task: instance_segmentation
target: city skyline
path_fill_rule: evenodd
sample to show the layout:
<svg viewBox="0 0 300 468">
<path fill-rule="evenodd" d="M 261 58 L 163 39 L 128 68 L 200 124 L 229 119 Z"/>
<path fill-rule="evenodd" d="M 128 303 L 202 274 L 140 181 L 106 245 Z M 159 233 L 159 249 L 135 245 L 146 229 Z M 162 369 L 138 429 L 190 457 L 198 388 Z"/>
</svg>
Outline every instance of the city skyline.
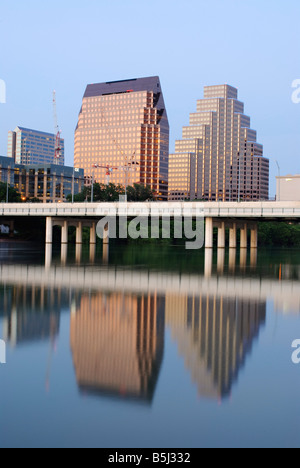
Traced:
<svg viewBox="0 0 300 468">
<path fill-rule="evenodd" d="M 289 6 L 255 1 L 250 4 L 244 3 L 214 1 L 208 4 L 191 0 L 187 5 L 179 5 L 169 1 L 162 3 L 154 1 L 151 8 L 159 12 L 164 21 L 164 28 L 162 32 L 164 47 L 152 40 L 154 54 L 147 55 L 144 50 L 144 41 L 138 38 L 151 37 L 151 25 L 144 21 L 148 14 L 146 6 L 132 0 L 130 4 L 136 14 L 130 16 L 127 2 L 116 1 L 114 5 L 99 5 L 93 2 L 93 16 L 87 7 L 78 2 L 60 4 L 56 1 L 51 6 L 33 1 L 28 5 L 19 2 L 16 13 L 9 5 L 2 6 L 3 18 L 0 35 L 3 43 L 11 46 L 0 50 L 1 63 L 0 78 L 6 85 L 6 103 L 0 105 L 0 154 L 6 155 L 7 132 L 16 125 L 16 121 L 25 127 L 41 128 L 53 133 L 52 90 L 57 89 L 57 102 L 58 120 L 66 146 L 66 164 L 73 164 L 73 143 L 79 104 L 83 88 L 87 82 L 98 82 L 137 76 L 159 75 L 163 87 L 170 125 L 170 152 L 174 152 L 174 143 L 180 136 L 181 129 L 195 100 L 200 99 L 202 86 L 229 82 L 243 91 L 243 99 L 247 104 L 248 113 L 252 118 L 253 127 L 259 130 L 258 140 L 264 145 L 265 154 L 270 156 L 270 168 L 271 196 L 275 195 L 275 176 L 279 174 L 275 161 L 279 162 L 281 173 L 299 173 L 299 106 L 292 102 L 292 83 L 299 78 L 299 67 L 296 59 L 299 49 L 299 39 L 297 25 L 299 2 L 291 1 Z M 10 50 L 19 47 L 20 35 L 11 32 L 22 30 L 25 20 L 28 25 L 26 37 L 22 36 L 22 45 L 28 50 L 34 50 L 39 57 L 38 63 L 27 61 L 24 54 L 15 55 L 14 61 L 10 60 Z M 78 29 L 83 31 L 78 48 L 73 45 L 78 42 Z M 60 11 L 60 16 L 54 15 L 56 3 Z M 112 28 L 117 33 L 108 41 Z M 52 34 L 54 20 L 57 34 Z M 52 53 L 56 60 L 48 60 Z M 37 43 L 36 34 L 42 39 Z M 194 61 L 193 72 L 190 66 Z M 198 55 L 202 60 L 195 60 Z"/>
</svg>

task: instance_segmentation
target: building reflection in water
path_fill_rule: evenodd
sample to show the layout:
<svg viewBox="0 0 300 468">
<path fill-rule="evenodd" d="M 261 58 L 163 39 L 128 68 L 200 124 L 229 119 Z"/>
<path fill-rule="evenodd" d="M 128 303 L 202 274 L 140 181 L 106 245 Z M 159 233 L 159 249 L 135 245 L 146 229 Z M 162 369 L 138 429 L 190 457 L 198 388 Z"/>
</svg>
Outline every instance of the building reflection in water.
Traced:
<svg viewBox="0 0 300 468">
<path fill-rule="evenodd" d="M 140 295 L 117 293 L 106 294 L 102 293 L 83 294 L 78 308 L 71 318 L 70 334 L 71 346 L 76 376 L 79 387 L 82 391 L 138 400 L 151 403 L 154 393 L 162 362 L 164 347 L 164 315 L 165 303 L 164 299 L 155 295 Z"/>
<path fill-rule="evenodd" d="M 216 399 L 221 399 L 230 395 L 233 383 L 235 382 L 248 354 L 252 348 L 253 340 L 258 336 L 260 328 L 266 321 L 266 303 L 248 300 L 235 299 L 215 296 L 208 296 L 192 297 L 168 294 L 166 298 L 166 326 L 170 328 L 173 339 L 177 342 L 180 355 L 184 358 L 186 368 L 190 371 L 192 379 L 198 388 L 199 396 Z"/>
<path fill-rule="evenodd" d="M 49 339 L 54 340 L 59 333 L 59 329 L 61 309 L 69 306 L 69 294 L 58 290 L 51 290 L 44 287 L 14 286 L 5 286 L 0 289 L 0 302 L 1 314 L 3 317 L 3 338 L 13 347 L 22 344 L 30 343 L 36 341 Z"/>
<path fill-rule="evenodd" d="M 1 270 L 5 283 L 0 290 L 0 314 L 3 318 L 4 339 L 14 346 L 28 342 L 50 338 L 52 342 L 59 333 L 60 315 L 62 310 L 70 310 L 70 341 L 77 383 L 82 392 L 111 396 L 143 402 L 152 402 L 160 371 L 164 352 L 165 326 L 170 330 L 201 397 L 219 400 L 228 396 L 239 374 L 266 319 L 266 302 L 268 287 L 278 302 L 288 295 L 292 301 L 299 300 L 299 282 L 260 282 L 255 279 L 210 277 L 161 272 L 107 268 L 97 269 L 73 267 L 69 268 L 29 266 L 2 266 Z"/>
</svg>

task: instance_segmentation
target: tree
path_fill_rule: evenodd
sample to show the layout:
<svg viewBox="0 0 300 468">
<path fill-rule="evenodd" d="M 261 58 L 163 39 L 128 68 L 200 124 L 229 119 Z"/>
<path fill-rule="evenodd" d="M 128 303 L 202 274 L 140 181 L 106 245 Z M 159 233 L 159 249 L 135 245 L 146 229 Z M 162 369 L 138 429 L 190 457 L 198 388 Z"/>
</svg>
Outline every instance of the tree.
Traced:
<svg viewBox="0 0 300 468">
<path fill-rule="evenodd" d="M 21 202 L 21 198 L 20 194 L 13 188 L 14 187 L 8 186 L 8 202 L 13 203 L 17 203 Z M 7 198 L 7 184 L 2 182 L 0 182 L 0 202 L 6 202 Z"/>
<path fill-rule="evenodd" d="M 95 183 L 93 187 L 93 202 L 110 202 L 118 201 L 120 196 L 125 194 L 124 187 L 119 184 L 118 185 L 112 184 L 107 185 L 103 184 Z M 74 196 L 74 202 L 86 202 L 84 201 L 91 202 L 91 187 L 84 187 L 81 193 Z M 72 195 L 68 195 L 67 199 L 70 203 L 72 200 Z"/>
<path fill-rule="evenodd" d="M 136 183 L 132 186 L 128 186 L 127 189 L 127 200 L 130 201 L 140 201 L 138 202 L 149 201 L 154 200 L 154 192 L 148 185 L 138 184 Z"/>
</svg>

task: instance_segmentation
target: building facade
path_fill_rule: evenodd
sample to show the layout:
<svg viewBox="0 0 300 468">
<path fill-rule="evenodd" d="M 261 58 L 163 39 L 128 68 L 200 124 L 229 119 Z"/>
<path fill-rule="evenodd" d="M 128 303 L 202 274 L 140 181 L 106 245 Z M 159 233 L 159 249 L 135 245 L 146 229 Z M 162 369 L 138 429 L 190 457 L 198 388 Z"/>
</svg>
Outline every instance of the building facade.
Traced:
<svg viewBox="0 0 300 468">
<path fill-rule="evenodd" d="M 75 134 L 75 149 L 74 160 L 76 166 L 84 168 L 86 176 L 92 178 L 100 183 L 107 184 L 106 167 L 111 167 L 110 182 L 123 185 L 131 185 L 135 182 L 150 186 L 155 193 L 157 199 L 166 200 L 168 196 L 168 189 L 169 125 L 159 77 L 150 77 L 137 79 L 88 85 L 85 92 Z M 103 166 L 93 169 L 94 165 Z"/>
<path fill-rule="evenodd" d="M 30 165 L 33 164 L 54 164 L 64 166 L 65 157 L 64 152 L 64 140 L 60 139 L 61 155 L 59 159 L 55 160 L 55 151 L 56 135 L 20 127 L 16 127 L 16 130 L 8 132 L 8 157 L 13 158 L 16 164 Z"/>
<path fill-rule="evenodd" d="M 296 175 L 289 175 L 285 176 L 277 177 L 277 182 L 276 201 L 300 201 L 300 174 Z"/>
<path fill-rule="evenodd" d="M 269 160 L 263 157 L 263 146 L 256 141 L 256 132 L 250 128 L 250 118 L 244 114 L 244 104 L 238 100 L 238 90 L 228 85 L 204 87 L 204 99 L 199 100 L 197 104 L 197 112 L 190 114 L 190 125 L 183 128 L 182 139 L 175 142 L 175 153 L 169 155 L 169 200 L 176 200 L 193 199 L 215 201 L 264 200 L 269 198 Z"/>
<path fill-rule="evenodd" d="M 53 164 L 47 165 L 26 165 L 16 164 L 12 158 L 0 157 L 0 182 L 8 184 L 19 192 L 23 200 L 29 200 L 33 198 L 38 199 L 42 202 L 61 202 L 66 201 L 67 196 L 72 194 L 72 192 L 76 195 L 82 191 L 84 184 L 84 173 L 83 169 L 73 169 L 72 167 L 58 166 Z"/>
</svg>

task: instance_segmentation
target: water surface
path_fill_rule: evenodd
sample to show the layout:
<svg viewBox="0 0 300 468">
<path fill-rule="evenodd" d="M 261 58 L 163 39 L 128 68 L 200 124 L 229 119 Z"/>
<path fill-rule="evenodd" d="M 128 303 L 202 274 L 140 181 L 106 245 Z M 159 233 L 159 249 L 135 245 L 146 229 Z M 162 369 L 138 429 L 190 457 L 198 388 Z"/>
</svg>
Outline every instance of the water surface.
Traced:
<svg viewBox="0 0 300 468">
<path fill-rule="evenodd" d="M 158 448 L 227 447 L 300 447 L 300 366 L 292 363 L 292 342 L 300 337 L 300 250 L 262 250 L 257 252 L 187 251 L 181 246 L 163 244 L 111 245 L 109 253 L 98 246 L 96 251 L 72 247 L 63 251 L 44 252 L 38 245 L 0 243 L 0 336 L 7 344 L 7 363 L 0 366 L 1 401 L 0 447 L 103 447 L 107 448 L 144 447 Z"/>
</svg>

